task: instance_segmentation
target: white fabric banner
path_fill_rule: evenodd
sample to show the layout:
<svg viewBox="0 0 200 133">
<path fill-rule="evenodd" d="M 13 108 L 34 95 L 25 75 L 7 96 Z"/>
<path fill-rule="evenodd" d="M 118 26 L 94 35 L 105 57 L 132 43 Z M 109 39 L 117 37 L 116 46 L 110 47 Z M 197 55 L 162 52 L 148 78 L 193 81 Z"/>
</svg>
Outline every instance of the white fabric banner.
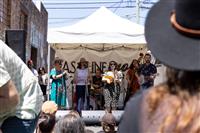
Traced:
<svg viewBox="0 0 200 133">
<path fill-rule="evenodd" d="M 86 59 L 89 63 L 89 69 L 91 73 L 95 73 L 97 68 L 100 68 L 103 72 L 108 69 L 109 62 L 114 61 L 120 66 L 120 68 L 122 71 L 123 73 L 128 68 L 133 59 L 138 59 L 139 55 L 139 53 L 145 53 L 146 51 L 147 50 L 142 50 L 124 49 L 116 49 L 108 51 L 100 51 L 102 52 L 86 49 L 82 48 L 84 49 L 66 50 L 56 50 L 56 57 L 58 57 L 64 60 L 64 64 L 63 65 L 64 69 L 68 71 L 68 73 L 74 73 L 77 67 L 78 62 L 79 62 L 82 57 Z"/>
</svg>

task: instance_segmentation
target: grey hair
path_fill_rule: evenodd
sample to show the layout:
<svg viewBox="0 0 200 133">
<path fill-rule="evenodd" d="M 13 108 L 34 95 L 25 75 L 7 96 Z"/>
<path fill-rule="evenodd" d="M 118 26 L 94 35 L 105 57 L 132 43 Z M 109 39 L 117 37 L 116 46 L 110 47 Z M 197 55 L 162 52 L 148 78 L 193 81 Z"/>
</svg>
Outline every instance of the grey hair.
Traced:
<svg viewBox="0 0 200 133">
<path fill-rule="evenodd" d="M 56 132 L 54 133 L 85 133 L 85 125 L 82 119 L 83 118 L 78 117 L 74 114 L 68 114 L 65 116 L 56 123 L 54 131 Z"/>
</svg>

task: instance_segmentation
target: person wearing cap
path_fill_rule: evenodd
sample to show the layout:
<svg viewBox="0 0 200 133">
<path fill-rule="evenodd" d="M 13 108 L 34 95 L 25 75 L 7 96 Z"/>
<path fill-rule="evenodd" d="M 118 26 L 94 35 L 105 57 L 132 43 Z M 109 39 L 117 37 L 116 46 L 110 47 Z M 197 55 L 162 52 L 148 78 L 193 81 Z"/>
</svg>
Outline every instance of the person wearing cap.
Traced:
<svg viewBox="0 0 200 133">
<path fill-rule="evenodd" d="M 27 61 L 27 65 L 30 70 L 31 70 L 34 75 L 38 77 L 38 73 L 36 69 L 35 70 L 33 66 L 34 66 L 32 59 L 31 61 L 31 59 Z"/>
<path fill-rule="evenodd" d="M 55 102 L 58 106 L 59 109 L 67 109 L 68 107 L 67 91 L 66 88 L 66 81 L 65 83 L 67 72 L 62 70 L 62 61 L 64 61 L 59 58 L 56 58 L 54 62 L 54 67 L 51 71 L 50 73 L 50 77 L 52 80 L 51 87 L 51 91 L 50 100 Z"/>
<path fill-rule="evenodd" d="M 154 56 L 160 61 L 167 66 L 166 74 L 168 79 L 162 83 L 147 90 L 140 95 L 131 99 L 128 103 L 119 126 L 119 133 L 160 133 L 200 133 L 200 51 L 200 22 L 199 24 L 200 16 L 200 0 L 161 0 L 153 6 L 147 17 L 145 25 L 145 35 L 148 46 Z"/>
<path fill-rule="evenodd" d="M 53 131 L 56 121 L 56 116 L 55 116 L 58 109 L 58 108 L 57 104 L 53 101 L 47 101 L 43 103 L 41 112 L 39 118 L 36 130 L 36 133 L 53 133 Z"/>
<path fill-rule="evenodd" d="M 81 58 L 79 63 L 78 64 L 76 71 L 74 75 L 74 82 L 76 86 L 75 91 L 77 97 L 76 102 L 77 107 L 76 109 L 79 113 L 80 115 L 81 113 L 81 112 L 84 108 L 86 96 L 88 95 L 88 84 L 90 80 L 90 74 L 88 69 L 88 65 L 86 60 L 85 58 Z M 85 108 L 87 108 L 86 106 Z"/>
<path fill-rule="evenodd" d="M 101 124 L 103 131 L 97 132 L 100 133 L 116 133 L 115 128 L 116 124 L 116 120 L 113 114 L 111 113 L 113 112 L 106 112 L 102 118 L 101 120 Z"/>
<path fill-rule="evenodd" d="M 0 129 L 1 129 L 3 133 L 33 133 L 36 125 L 43 101 L 43 97 L 40 86 L 39 87 L 37 76 L 36 78 L 24 62 L 19 58 L 15 52 L 11 49 L 2 41 L 0 41 Z"/>
</svg>

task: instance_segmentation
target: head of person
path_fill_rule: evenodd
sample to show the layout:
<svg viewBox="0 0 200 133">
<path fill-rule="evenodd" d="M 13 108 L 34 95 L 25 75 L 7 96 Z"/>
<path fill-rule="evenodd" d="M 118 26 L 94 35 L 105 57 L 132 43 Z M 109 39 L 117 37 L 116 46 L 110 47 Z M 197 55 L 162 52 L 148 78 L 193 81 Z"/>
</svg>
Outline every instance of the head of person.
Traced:
<svg viewBox="0 0 200 133">
<path fill-rule="evenodd" d="M 58 58 L 55 58 L 54 62 L 54 66 L 56 70 L 61 70 L 62 68 L 62 64 L 63 60 L 57 57 Z"/>
<path fill-rule="evenodd" d="M 196 133 L 200 131 L 200 124 L 197 124 L 200 119 L 200 107 L 199 103 L 200 97 L 200 65 L 199 61 L 200 55 L 199 48 L 200 50 L 200 31 L 199 33 L 200 25 L 198 22 L 200 17 L 200 2 L 197 0 L 161 0 L 153 6 L 148 15 L 146 20 L 145 27 L 145 35 L 148 46 L 154 56 L 160 61 L 168 67 L 166 73 L 168 78 L 166 82 L 160 85 L 155 87 L 149 91 L 147 100 L 149 104 L 149 118 L 156 120 L 154 116 L 156 116 L 157 109 L 162 106 L 166 105 L 168 107 L 165 113 L 164 121 L 160 124 L 157 125 L 162 132 L 166 132 L 169 128 L 173 128 L 173 132 L 194 132 Z"/>
<path fill-rule="evenodd" d="M 96 74 L 97 77 L 101 77 L 101 73 L 102 74 L 100 69 L 97 69 L 95 74 Z"/>
<path fill-rule="evenodd" d="M 28 68 L 32 69 L 33 67 L 33 61 L 32 60 L 28 60 L 27 63 Z"/>
<path fill-rule="evenodd" d="M 146 62 L 147 64 L 151 63 L 151 55 L 148 53 L 146 53 L 144 57 L 145 64 Z"/>
<path fill-rule="evenodd" d="M 74 110 L 72 110 L 68 113 L 74 115 L 78 118 L 80 118 L 80 114 L 76 111 Z"/>
<path fill-rule="evenodd" d="M 115 61 L 111 61 L 110 63 L 109 61 L 109 65 L 108 69 L 109 71 L 116 70 L 118 67 L 117 63 Z"/>
<path fill-rule="evenodd" d="M 54 131 L 56 132 L 54 133 L 85 133 L 85 125 L 83 121 L 80 117 L 80 116 L 75 115 L 77 114 L 70 113 L 68 114 L 61 119 L 56 123 Z"/>
<path fill-rule="evenodd" d="M 143 59 L 144 55 L 143 53 L 139 53 L 139 57 L 142 57 Z"/>
<path fill-rule="evenodd" d="M 40 67 L 38 70 L 38 74 L 42 75 L 46 73 L 46 72 L 44 67 Z"/>
<path fill-rule="evenodd" d="M 138 62 L 140 63 L 141 61 L 141 64 L 144 57 L 144 54 L 143 53 L 139 53 Z"/>
<path fill-rule="evenodd" d="M 88 63 L 85 58 L 80 58 L 80 60 L 78 64 L 77 68 L 82 69 L 87 68 L 88 67 Z"/>
<path fill-rule="evenodd" d="M 129 68 L 132 69 L 138 69 L 139 67 L 139 61 L 137 59 L 133 59 L 131 63 Z"/>
<path fill-rule="evenodd" d="M 116 120 L 114 116 L 111 112 L 106 112 L 104 116 L 102 117 L 101 124 L 104 132 L 107 133 L 114 133 L 115 131 Z"/>
<path fill-rule="evenodd" d="M 55 115 L 58 109 L 58 107 L 56 103 L 52 101 L 47 101 L 43 103 L 40 116 L 39 115 L 38 125 L 39 131 L 42 133 L 51 133 L 53 130 L 56 122 L 56 118 Z"/>
<path fill-rule="evenodd" d="M 38 124 L 39 129 L 41 133 L 52 133 L 53 130 L 55 125 L 56 121 L 55 115 L 51 114 L 48 114 L 42 113 L 39 119 Z"/>
</svg>

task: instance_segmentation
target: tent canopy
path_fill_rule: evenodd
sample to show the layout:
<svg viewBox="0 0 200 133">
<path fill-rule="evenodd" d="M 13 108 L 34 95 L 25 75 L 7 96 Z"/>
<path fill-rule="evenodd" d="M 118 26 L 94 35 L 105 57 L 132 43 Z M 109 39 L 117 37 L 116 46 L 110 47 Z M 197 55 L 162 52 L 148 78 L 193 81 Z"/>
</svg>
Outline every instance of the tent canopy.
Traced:
<svg viewBox="0 0 200 133">
<path fill-rule="evenodd" d="M 96 11 L 92 14 L 86 18 L 71 26 L 64 27 L 51 29 L 48 32 L 48 41 L 50 45 L 57 49 L 71 49 L 81 47 L 83 47 L 95 50 L 109 50 L 115 48 L 123 47 L 124 48 L 133 48 L 140 49 L 144 47 L 146 43 L 144 36 L 144 27 L 140 25 L 134 23 L 126 19 L 120 17 L 116 15 L 105 7 L 101 7 Z"/>
</svg>

